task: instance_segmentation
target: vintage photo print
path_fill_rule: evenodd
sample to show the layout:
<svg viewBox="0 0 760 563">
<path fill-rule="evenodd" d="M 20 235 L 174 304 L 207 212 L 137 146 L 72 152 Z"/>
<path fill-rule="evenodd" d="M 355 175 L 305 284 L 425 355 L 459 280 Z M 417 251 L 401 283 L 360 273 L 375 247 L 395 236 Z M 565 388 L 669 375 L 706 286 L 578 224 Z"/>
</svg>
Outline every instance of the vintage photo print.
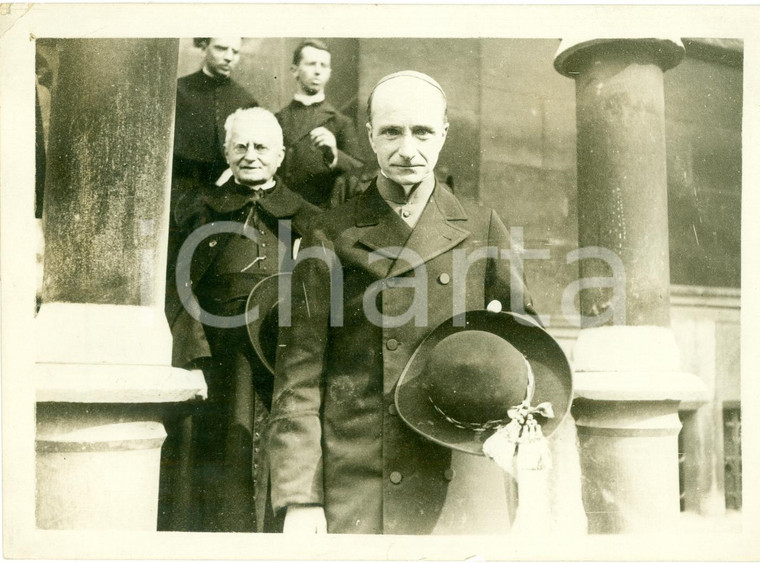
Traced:
<svg viewBox="0 0 760 563">
<path fill-rule="evenodd" d="M 758 58 L 758 8 L 717 6 L 277 5 L 273 4 L 33 5 L 1 5 L 0 133 L 4 557 L 49 559 L 458 560 L 738 560 L 757 558 L 756 411 L 757 234 Z"/>
</svg>

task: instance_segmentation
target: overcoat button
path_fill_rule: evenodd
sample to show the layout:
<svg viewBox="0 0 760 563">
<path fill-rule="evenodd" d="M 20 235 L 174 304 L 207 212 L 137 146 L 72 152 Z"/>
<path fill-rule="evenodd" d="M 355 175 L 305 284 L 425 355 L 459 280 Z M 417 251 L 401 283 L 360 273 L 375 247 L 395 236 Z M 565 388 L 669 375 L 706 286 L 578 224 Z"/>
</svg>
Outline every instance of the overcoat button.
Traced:
<svg viewBox="0 0 760 563">
<path fill-rule="evenodd" d="M 402 480 L 402 476 L 400 472 L 395 471 L 390 474 L 390 481 L 394 484 L 399 484 Z"/>
<path fill-rule="evenodd" d="M 397 349 L 399 345 L 399 342 L 395 339 L 392 338 L 387 341 L 386 346 L 388 350 L 393 351 Z"/>
<path fill-rule="evenodd" d="M 388 410 L 389 414 L 394 416 L 398 414 L 397 409 L 395 404 L 390 404 L 388 408 Z"/>
<path fill-rule="evenodd" d="M 444 478 L 448 481 L 452 481 L 455 475 L 455 471 L 453 469 L 449 468 L 444 471 Z"/>
<path fill-rule="evenodd" d="M 450 280 L 450 278 L 449 274 L 445 273 L 441 273 L 438 278 L 439 283 L 443 285 L 445 285 L 449 284 Z"/>
</svg>

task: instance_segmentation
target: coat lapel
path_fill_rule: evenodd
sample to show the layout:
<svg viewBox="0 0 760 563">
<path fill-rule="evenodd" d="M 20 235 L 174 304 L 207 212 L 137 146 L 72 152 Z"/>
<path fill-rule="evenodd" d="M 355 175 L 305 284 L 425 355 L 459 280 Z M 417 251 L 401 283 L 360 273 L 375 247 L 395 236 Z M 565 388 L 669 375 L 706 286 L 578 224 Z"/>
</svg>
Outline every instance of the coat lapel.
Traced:
<svg viewBox="0 0 760 563">
<path fill-rule="evenodd" d="M 437 182 L 430 199 L 404 247 L 416 253 L 421 259 L 421 263 L 425 263 L 458 245 L 470 235 L 469 231 L 465 228 L 467 216 L 459 201 L 445 188 Z M 404 260 L 396 260 L 387 276 L 392 277 L 400 276 L 408 272 L 418 265 Z"/>
<path fill-rule="evenodd" d="M 391 208 L 379 194 L 375 179 L 364 193 L 356 199 L 355 226 L 357 230 L 357 242 L 379 255 L 384 256 L 388 260 L 378 260 L 366 264 L 367 268 L 379 278 L 387 277 L 388 272 L 405 244 L 412 230 Z"/>
<path fill-rule="evenodd" d="M 359 230 L 357 242 L 388 259 L 375 261 L 366 265 L 379 278 L 401 276 L 416 267 L 455 247 L 471 234 L 466 228 L 467 215 L 457 198 L 438 183 L 415 228 L 411 229 L 391 208 L 380 196 L 375 179 L 369 187 L 357 200 L 355 228 Z M 414 263 L 398 259 L 402 249 L 409 249 L 422 259 Z"/>
</svg>

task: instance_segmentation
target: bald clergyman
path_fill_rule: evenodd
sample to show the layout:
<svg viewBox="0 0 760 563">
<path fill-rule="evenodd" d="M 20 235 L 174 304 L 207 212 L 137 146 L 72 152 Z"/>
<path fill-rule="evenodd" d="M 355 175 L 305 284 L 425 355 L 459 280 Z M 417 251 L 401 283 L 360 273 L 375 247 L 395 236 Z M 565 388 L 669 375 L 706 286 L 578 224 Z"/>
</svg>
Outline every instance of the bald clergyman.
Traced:
<svg viewBox="0 0 760 563">
<path fill-rule="evenodd" d="M 281 327 L 269 435 L 273 508 L 284 518 L 284 533 L 372 533 L 411 534 L 504 533 L 509 528 L 507 495 L 501 470 L 486 458 L 456 453 L 414 434 L 399 418 L 394 407 L 394 388 L 408 360 L 426 336 L 459 309 L 483 309 L 494 300 L 515 311 L 531 311 L 527 292 L 517 275 L 519 287 L 510 286 L 509 261 L 499 259 L 495 249 L 510 249 L 508 230 L 493 210 L 460 200 L 435 179 L 434 168 L 449 131 L 446 94 L 435 80 L 421 73 L 406 71 L 387 76 L 378 82 L 369 98 L 367 132 L 381 172 L 365 193 L 317 217 L 306 232 L 293 276 L 292 327 Z M 466 285 L 459 274 L 467 266 Z"/>
</svg>

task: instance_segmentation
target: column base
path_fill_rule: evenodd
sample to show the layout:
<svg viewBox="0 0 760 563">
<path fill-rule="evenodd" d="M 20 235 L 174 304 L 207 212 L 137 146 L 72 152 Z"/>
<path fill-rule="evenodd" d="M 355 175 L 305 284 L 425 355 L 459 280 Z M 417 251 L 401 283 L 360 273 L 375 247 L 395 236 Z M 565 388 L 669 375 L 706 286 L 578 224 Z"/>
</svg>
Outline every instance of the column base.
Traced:
<svg viewBox="0 0 760 563">
<path fill-rule="evenodd" d="M 723 423 L 722 403 L 704 404 L 693 411 L 684 411 L 681 404 L 681 414 L 683 425 L 684 469 L 684 509 L 708 517 L 723 517 L 726 513 L 726 502 L 724 490 Z"/>
<path fill-rule="evenodd" d="M 161 448 L 166 435 L 162 421 L 168 411 L 181 403 L 206 398 L 207 390 L 202 371 L 188 371 L 170 367 L 171 339 L 163 312 L 153 308 L 108 305 L 52 303 L 43 305 L 36 322 L 37 361 L 34 374 L 37 406 L 36 459 L 36 523 L 42 529 L 89 529 L 156 530 L 157 526 Z"/>
<path fill-rule="evenodd" d="M 162 445 L 167 433 L 159 421 L 131 420 L 124 414 L 107 413 L 91 405 L 41 405 L 37 409 L 36 466 L 36 522 L 40 529 L 80 529 L 155 530 L 157 518 L 158 478 Z M 61 410 L 67 411 L 65 430 L 61 431 Z"/>
<path fill-rule="evenodd" d="M 679 497 L 677 439 L 680 426 L 677 401 L 592 401 L 577 398 L 574 408 L 581 452 L 581 466 L 583 477 L 583 497 L 589 524 L 589 533 L 603 533 L 658 532 L 675 524 L 679 511 Z"/>
<path fill-rule="evenodd" d="M 590 533 L 665 533 L 677 526 L 680 508 L 679 495 L 678 436 L 681 426 L 678 414 L 679 403 L 684 400 L 696 403 L 707 400 L 705 385 L 696 376 L 678 371 L 678 351 L 669 329 L 658 327 L 601 327 L 581 331 L 575 351 L 575 399 L 573 409 L 579 436 L 584 505 L 588 519 Z"/>
</svg>

